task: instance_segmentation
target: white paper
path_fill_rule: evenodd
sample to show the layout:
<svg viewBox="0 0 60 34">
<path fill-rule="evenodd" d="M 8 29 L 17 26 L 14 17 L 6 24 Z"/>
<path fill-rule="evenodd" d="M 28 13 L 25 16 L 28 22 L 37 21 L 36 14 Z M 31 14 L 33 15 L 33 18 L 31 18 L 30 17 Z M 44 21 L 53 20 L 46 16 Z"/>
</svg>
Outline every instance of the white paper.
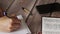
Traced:
<svg viewBox="0 0 60 34">
<path fill-rule="evenodd" d="M 46 17 L 42 17 L 42 34 L 60 34 L 60 18 L 56 18 Z"/>
</svg>

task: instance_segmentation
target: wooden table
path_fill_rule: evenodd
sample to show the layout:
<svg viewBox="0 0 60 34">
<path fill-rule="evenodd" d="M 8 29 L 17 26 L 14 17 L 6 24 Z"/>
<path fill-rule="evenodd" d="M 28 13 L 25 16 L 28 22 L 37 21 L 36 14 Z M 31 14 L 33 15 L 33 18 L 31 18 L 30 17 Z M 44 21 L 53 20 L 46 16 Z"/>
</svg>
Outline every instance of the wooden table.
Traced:
<svg viewBox="0 0 60 34">
<path fill-rule="evenodd" d="M 4 1 L 4 0 L 1 0 L 1 4 L 3 5 L 1 6 L 5 11 L 10 6 L 10 8 L 7 10 L 9 15 L 11 14 L 17 14 L 17 15 L 20 15 L 20 14 L 23 15 L 24 19 L 26 19 L 26 14 L 24 13 L 24 10 L 22 10 L 22 7 L 23 7 L 27 9 L 32 12 L 32 15 L 30 15 L 27 22 L 27 24 L 29 27 L 32 33 L 32 34 L 38 34 L 38 32 L 41 32 L 43 30 L 41 28 L 42 27 L 41 25 L 42 25 L 41 19 L 42 19 L 43 16 L 50 16 L 50 13 L 47 13 L 47 14 L 39 14 L 38 11 L 36 10 L 36 7 L 37 5 L 48 4 L 48 3 L 54 3 L 55 2 L 55 0 L 37 0 L 37 3 L 36 0 L 14 0 L 14 3 L 13 0 L 10 0 L 8 1 L 8 0 L 6 0 Z M 13 4 L 10 6 L 11 3 Z M 32 7 L 33 7 L 33 10 L 32 10 Z M 36 2 L 36 5 L 35 2 Z M 35 3 L 35 6 L 34 6 Z M 59 1 L 59 0 L 58 0 Z M 13 2 L 13 3 L 12 3 Z M 33 6 L 34 6 L 34 7 Z M 31 10 L 32 10 L 32 11 Z"/>
</svg>

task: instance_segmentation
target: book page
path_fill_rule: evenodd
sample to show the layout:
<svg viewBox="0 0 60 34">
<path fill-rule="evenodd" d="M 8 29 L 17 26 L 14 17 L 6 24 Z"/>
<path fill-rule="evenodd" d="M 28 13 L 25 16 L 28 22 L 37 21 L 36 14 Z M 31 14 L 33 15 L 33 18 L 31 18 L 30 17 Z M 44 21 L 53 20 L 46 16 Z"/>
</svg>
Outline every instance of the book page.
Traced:
<svg viewBox="0 0 60 34">
<path fill-rule="evenodd" d="M 42 17 L 42 34 L 60 34 L 60 18 L 54 18 L 46 17 Z"/>
</svg>

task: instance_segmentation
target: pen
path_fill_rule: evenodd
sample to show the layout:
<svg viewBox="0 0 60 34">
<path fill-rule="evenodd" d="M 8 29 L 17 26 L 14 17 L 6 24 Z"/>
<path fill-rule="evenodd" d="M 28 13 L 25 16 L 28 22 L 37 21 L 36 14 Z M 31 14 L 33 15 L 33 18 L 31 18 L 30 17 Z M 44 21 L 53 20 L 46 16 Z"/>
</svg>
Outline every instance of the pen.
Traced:
<svg viewBox="0 0 60 34">
<path fill-rule="evenodd" d="M 29 13 L 29 10 L 23 7 L 22 8 L 26 14 Z"/>
</svg>

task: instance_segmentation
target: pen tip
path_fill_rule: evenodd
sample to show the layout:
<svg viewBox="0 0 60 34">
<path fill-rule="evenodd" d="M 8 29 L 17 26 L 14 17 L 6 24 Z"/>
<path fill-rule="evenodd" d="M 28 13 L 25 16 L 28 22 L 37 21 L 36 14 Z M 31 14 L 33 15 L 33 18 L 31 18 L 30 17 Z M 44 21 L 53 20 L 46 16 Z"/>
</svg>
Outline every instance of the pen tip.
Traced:
<svg viewBox="0 0 60 34">
<path fill-rule="evenodd" d="M 24 7 L 21 8 L 24 9 Z"/>
</svg>

